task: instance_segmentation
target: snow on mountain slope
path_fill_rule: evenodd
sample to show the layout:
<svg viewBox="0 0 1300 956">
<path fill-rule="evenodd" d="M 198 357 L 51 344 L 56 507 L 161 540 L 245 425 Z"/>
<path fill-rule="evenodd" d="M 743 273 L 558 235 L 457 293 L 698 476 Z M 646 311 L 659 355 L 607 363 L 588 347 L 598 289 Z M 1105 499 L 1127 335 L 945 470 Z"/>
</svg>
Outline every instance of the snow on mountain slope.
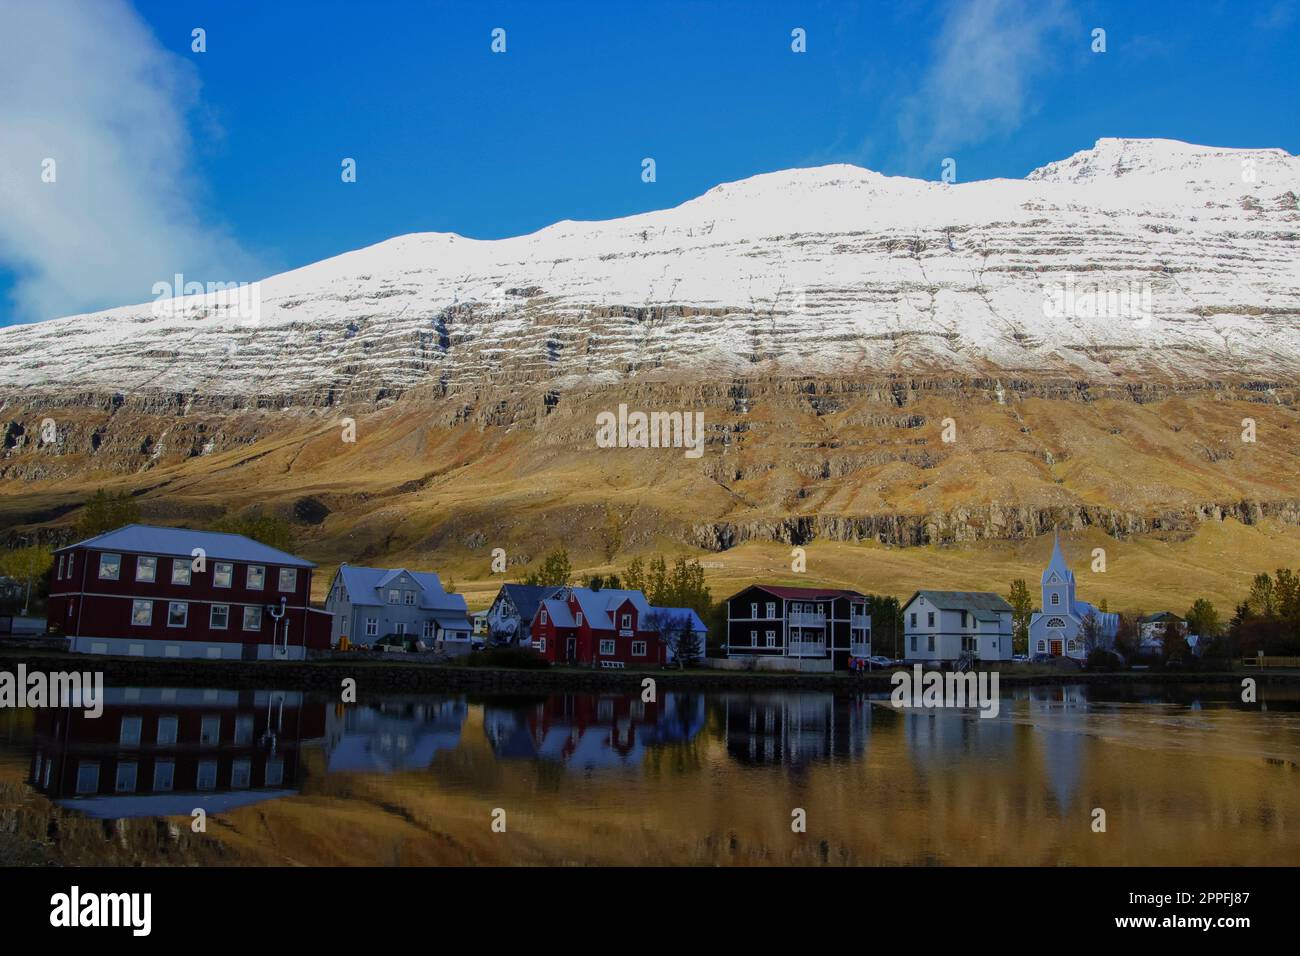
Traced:
<svg viewBox="0 0 1300 956">
<path fill-rule="evenodd" d="M 559 386 L 640 376 L 899 373 L 1181 380 L 1300 379 L 1300 159 L 1282 151 L 1211 148 L 1170 141 L 1101 139 L 1095 147 L 1032 172 L 1026 179 L 947 184 L 885 176 L 847 164 L 783 171 L 719 186 L 675 208 L 604 222 L 560 222 L 531 235 L 485 242 L 442 233 L 409 234 L 260 282 L 260 316 L 252 323 L 198 296 L 179 315 L 156 315 L 153 303 L 0 330 L 0 393 L 159 391 L 222 397 L 373 394 L 432 384 L 447 390 L 484 383 Z"/>
</svg>

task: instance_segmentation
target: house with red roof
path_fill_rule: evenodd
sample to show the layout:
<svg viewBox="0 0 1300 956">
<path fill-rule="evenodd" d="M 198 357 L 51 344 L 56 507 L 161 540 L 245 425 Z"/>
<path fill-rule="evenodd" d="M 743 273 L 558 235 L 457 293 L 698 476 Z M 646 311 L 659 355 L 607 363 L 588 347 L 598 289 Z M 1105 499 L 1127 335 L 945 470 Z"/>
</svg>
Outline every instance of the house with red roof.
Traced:
<svg viewBox="0 0 1300 956">
<path fill-rule="evenodd" d="M 751 585 L 727 599 L 726 654 L 728 658 L 752 661 L 758 666 L 822 669 L 846 669 L 851 658 L 871 657 L 871 621 L 867 611 L 866 596 L 856 591 L 832 588 Z"/>
</svg>

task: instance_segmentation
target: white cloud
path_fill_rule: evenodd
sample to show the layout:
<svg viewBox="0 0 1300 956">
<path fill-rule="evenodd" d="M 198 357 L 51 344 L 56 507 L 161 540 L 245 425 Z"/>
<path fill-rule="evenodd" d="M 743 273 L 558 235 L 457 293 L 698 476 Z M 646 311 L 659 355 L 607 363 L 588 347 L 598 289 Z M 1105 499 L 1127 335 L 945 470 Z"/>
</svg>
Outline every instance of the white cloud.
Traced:
<svg viewBox="0 0 1300 956">
<path fill-rule="evenodd" d="M 0 247 L 0 264 L 19 276 L 11 292 L 11 319 L 27 321 L 154 299 L 152 285 L 182 272 L 188 281 L 233 281 L 260 278 L 257 264 L 223 228 L 202 222 L 199 198 L 204 192 L 192 172 L 193 148 L 186 113 L 198 104 L 198 69 L 183 56 L 164 49 L 133 9 L 120 0 L 89 0 L 85 2 L 0 0 Z M 56 183 L 42 182 L 42 164 L 47 157 L 56 161 Z"/>
<path fill-rule="evenodd" d="M 913 159 L 938 167 L 938 156 L 951 154 L 955 147 L 1015 130 L 1033 110 L 1031 85 L 1044 68 L 1068 55 L 1068 29 L 1080 31 L 1074 42 L 1086 51 L 1089 38 L 1059 0 L 973 0 L 951 4 L 944 19 L 931 63 L 916 94 L 906 100 L 900 128 Z"/>
</svg>

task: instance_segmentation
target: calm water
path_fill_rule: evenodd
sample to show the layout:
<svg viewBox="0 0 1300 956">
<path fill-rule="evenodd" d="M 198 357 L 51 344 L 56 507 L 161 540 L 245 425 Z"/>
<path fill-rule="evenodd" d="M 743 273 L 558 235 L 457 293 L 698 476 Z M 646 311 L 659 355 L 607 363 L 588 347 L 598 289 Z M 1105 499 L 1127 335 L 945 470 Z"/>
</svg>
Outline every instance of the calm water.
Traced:
<svg viewBox="0 0 1300 956">
<path fill-rule="evenodd" d="M 529 697 L 397 696 L 346 706 L 298 692 L 116 688 L 98 721 L 65 709 L 0 713 L 0 820 L 7 862 L 210 864 L 1005 864 L 1300 864 L 1300 692 L 1263 689 L 1261 705 L 1243 705 L 1229 686 L 1122 691 L 1070 686 L 1016 690 L 1003 698 L 999 717 L 981 720 L 975 711 L 895 712 L 884 695 L 662 693 L 657 704 L 618 694 L 558 694 Z M 205 808 L 206 831 L 193 832 L 192 810 Z M 1093 832 L 1094 808 L 1105 810 L 1106 832 Z M 791 832 L 797 810 L 806 815 L 806 833 Z"/>
</svg>

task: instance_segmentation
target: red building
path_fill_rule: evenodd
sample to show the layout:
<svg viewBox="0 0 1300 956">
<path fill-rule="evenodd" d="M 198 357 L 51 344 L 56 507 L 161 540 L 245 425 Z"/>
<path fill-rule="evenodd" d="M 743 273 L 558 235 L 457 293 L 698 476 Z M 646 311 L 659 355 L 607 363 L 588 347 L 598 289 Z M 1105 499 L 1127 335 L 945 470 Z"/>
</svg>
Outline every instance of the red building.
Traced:
<svg viewBox="0 0 1300 956">
<path fill-rule="evenodd" d="M 308 649 L 329 647 L 330 615 L 309 606 L 313 563 L 239 535 L 143 525 L 129 525 L 56 551 L 48 604 L 48 631 L 66 636 L 70 651 L 131 656 L 200 657 L 219 659 L 302 659 Z"/>
<path fill-rule="evenodd" d="M 654 611 L 640 591 L 605 589 L 568 588 L 539 603 L 530 629 L 533 647 L 552 663 L 568 663 L 606 667 L 662 666 L 667 663 L 667 652 Z"/>
</svg>

